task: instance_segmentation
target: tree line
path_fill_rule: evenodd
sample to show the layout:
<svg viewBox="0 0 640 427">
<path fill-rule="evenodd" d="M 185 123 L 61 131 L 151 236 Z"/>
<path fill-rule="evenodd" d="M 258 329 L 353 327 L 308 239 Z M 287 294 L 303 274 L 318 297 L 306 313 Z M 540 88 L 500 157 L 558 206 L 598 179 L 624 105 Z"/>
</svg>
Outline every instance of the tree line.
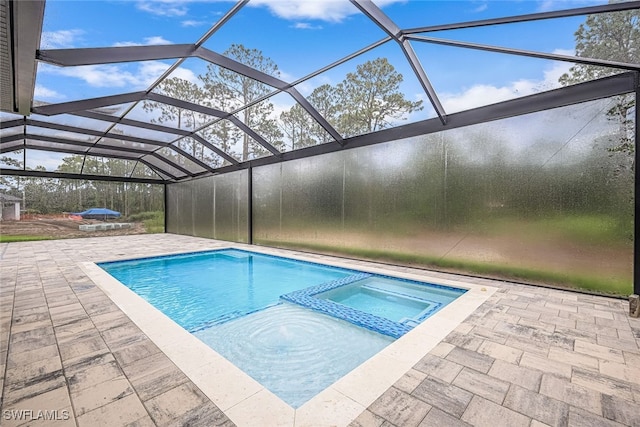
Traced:
<svg viewBox="0 0 640 427">
<path fill-rule="evenodd" d="M 296 103 L 287 110 L 276 116 L 274 103 L 265 97 L 275 91 L 273 87 L 213 64 L 208 64 L 206 72 L 198 77 L 197 84 L 178 77 L 167 78 L 159 87 L 159 92 L 170 97 L 191 102 L 224 112 L 232 112 L 245 125 L 260 135 L 270 144 L 280 151 L 288 151 L 331 141 L 332 137 L 327 132 L 303 107 Z M 347 74 L 343 81 L 334 86 L 326 84 L 317 87 L 306 99 L 344 137 L 371 132 L 389 127 L 395 121 L 406 119 L 407 115 L 422 108 L 422 101 L 411 101 L 406 99 L 399 87 L 405 78 L 384 58 L 378 58 L 358 65 L 354 71 Z M 198 134 L 242 162 L 266 154 L 267 150 L 244 131 L 227 120 L 219 120 L 209 115 L 157 102 L 145 101 L 144 108 L 148 113 L 157 114 L 151 122 L 170 124 L 181 129 L 201 129 Z M 264 57 L 261 51 L 233 43 L 224 55 L 268 75 L 279 77 L 280 73 L 277 65 L 270 58 Z M 213 166 L 222 166 L 222 160 L 207 153 L 203 146 L 191 139 L 185 139 L 176 143 L 184 150 Z"/>
</svg>

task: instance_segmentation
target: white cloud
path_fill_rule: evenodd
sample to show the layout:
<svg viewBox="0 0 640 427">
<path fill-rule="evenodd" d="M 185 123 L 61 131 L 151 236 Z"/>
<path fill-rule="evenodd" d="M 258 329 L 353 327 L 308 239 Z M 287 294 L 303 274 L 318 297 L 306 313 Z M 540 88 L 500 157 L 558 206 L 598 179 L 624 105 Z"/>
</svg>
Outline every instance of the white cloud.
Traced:
<svg viewBox="0 0 640 427">
<path fill-rule="evenodd" d="M 296 88 L 303 96 L 307 97 L 317 88 L 325 84 L 333 86 L 337 83 L 328 76 L 326 75 L 320 75 L 308 80 L 307 80 L 297 85 Z M 286 81 L 291 81 L 290 79 Z"/>
<path fill-rule="evenodd" d="M 458 93 L 445 93 L 441 94 L 441 101 L 447 113 L 458 112 L 511 99 L 517 98 L 543 91 L 551 90 L 560 86 L 558 80 L 560 76 L 568 71 L 572 64 L 565 62 L 555 62 L 552 66 L 544 70 L 542 78 L 538 80 L 532 79 L 522 79 L 510 82 L 502 86 L 497 86 L 485 84 L 478 84 Z M 555 53 L 564 54 L 571 54 L 566 51 L 557 50 Z"/>
<path fill-rule="evenodd" d="M 168 65 L 157 61 L 148 61 L 139 64 L 137 68 L 132 71 L 132 67 L 128 66 L 114 64 L 106 65 L 93 65 L 73 67 L 65 67 L 43 66 L 40 70 L 41 73 L 58 75 L 75 78 L 83 81 L 91 87 L 102 88 L 110 87 L 139 89 L 148 87 L 152 83 L 168 68 Z"/>
<path fill-rule="evenodd" d="M 473 8 L 473 12 L 478 13 L 482 12 L 488 9 L 488 5 L 487 2 L 483 2 L 474 9 Z"/>
<path fill-rule="evenodd" d="M 79 29 L 73 29 L 71 30 L 49 31 L 42 33 L 41 40 L 41 47 L 44 49 L 50 49 L 69 48 L 74 47 L 78 40 L 84 33 L 84 31 Z"/>
<path fill-rule="evenodd" d="M 196 27 L 201 26 L 207 24 L 207 22 L 205 21 L 189 20 L 185 20 L 181 22 L 181 26 L 186 27 Z"/>
<path fill-rule="evenodd" d="M 136 6 L 139 10 L 160 16 L 166 16 L 170 17 L 183 16 L 187 14 L 188 9 L 186 5 L 186 2 L 177 0 L 156 0 L 152 1 L 144 0 L 139 0 Z"/>
<path fill-rule="evenodd" d="M 143 45 L 140 43 L 128 41 L 124 41 L 126 42 L 117 42 L 112 45 L 115 47 L 123 47 L 138 46 Z"/>
<path fill-rule="evenodd" d="M 537 12 L 544 12 L 574 8 L 585 6 L 591 6 L 601 4 L 606 4 L 608 0 L 538 0 Z"/>
<path fill-rule="evenodd" d="M 147 37 L 144 39 L 146 45 L 164 45 L 171 44 L 171 42 L 165 39 L 161 36 L 153 36 L 151 37 Z"/>
<path fill-rule="evenodd" d="M 460 93 L 446 93 L 442 95 L 441 101 L 446 112 L 455 112 L 467 110 L 481 106 L 495 103 L 532 93 L 532 85 L 531 81 L 521 80 L 512 83 L 506 86 L 499 87 L 482 84 L 478 84 L 471 87 Z"/>
<path fill-rule="evenodd" d="M 296 77 L 285 70 L 279 69 L 279 78 L 284 81 L 287 82 L 292 82 L 296 80 Z"/>
<path fill-rule="evenodd" d="M 47 88 L 41 85 L 36 84 L 34 91 L 34 98 L 41 100 L 60 100 L 66 98 L 63 94 Z"/>
<path fill-rule="evenodd" d="M 180 67 L 175 70 L 174 70 L 170 76 L 171 78 L 176 77 L 190 82 L 194 84 L 199 84 L 200 82 L 197 75 L 191 70 L 184 68 Z"/>
<path fill-rule="evenodd" d="M 261 6 L 266 7 L 275 15 L 281 18 L 290 20 L 309 19 L 320 20 L 330 22 L 341 22 L 348 16 L 360 13 L 358 9 L 347 0 L 325 0 L 321 1 L 299 0 L 254 0 L 249 3 L 250 6 Z M 376 2 L 376 5 L 381 8 L 389 4 L 404 0 L 381 0 Z"/>
<path fill-rule="evenodd" d="M 150 37 L 145 37 L 142 43 L 128 41 L 122 42 L 118 42 L 113 45 L 116 47 L 138 46 L 145 45 L 165 45 L 172 44 L 171 42 L 165 39 L 161 36 L 152 36 Z"/>
<path fill-rule="evenodd" d="M 55 171 L 62 163 L 64 158 L 69 156 L 69 154 L 65 153 L 48 152 L 44 151 L 34 150 L 28 150 L 26 157 L 26 166 L 29 170 L 29 168 L 34 169 L 39 166 L 43 166 L 48 171 Z"/>
<path fill-rule="evenodd" d="M 302 22 L 298 22 L 293 25 L 293 28 L 298 29 L 318 30 L 324 28 L 320 25 L 313 25 L 309 23 Z"/>
</svg>

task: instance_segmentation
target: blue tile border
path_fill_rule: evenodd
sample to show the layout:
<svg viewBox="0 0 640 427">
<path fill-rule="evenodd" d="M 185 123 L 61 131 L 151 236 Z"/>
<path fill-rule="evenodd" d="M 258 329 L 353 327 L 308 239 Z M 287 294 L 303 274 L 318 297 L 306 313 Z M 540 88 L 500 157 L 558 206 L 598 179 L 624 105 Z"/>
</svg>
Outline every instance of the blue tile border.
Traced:
<svg viewBox="0 0 640 427">
<path fill-rule="evenodd" d="M 333 289 L 347 285 L 377 275 L 366 273 L 358 273 L 344 278 L 328 282 L 301 290 L 282 295 L 280 298 L 284 300 L 349 322 L 364 328 L 395 338 L 399 338 L 412 329 L 416 325 L 410 325 L 397 322 L 371 314 L 363 312 L 347 306 L 323 299 L 315 298 L 314 295 Z"/>
</svg>

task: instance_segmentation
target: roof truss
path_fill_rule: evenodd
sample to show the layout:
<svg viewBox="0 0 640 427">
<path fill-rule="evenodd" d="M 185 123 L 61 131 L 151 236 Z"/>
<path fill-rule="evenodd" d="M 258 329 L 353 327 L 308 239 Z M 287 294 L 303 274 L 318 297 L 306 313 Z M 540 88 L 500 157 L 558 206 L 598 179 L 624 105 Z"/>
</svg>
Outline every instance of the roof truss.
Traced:
<svg viewBox="0 0 640 427">
<path fill-rule="evenodd" d="M 499 116 L 508 108 L 508 114 L 527 111 L 532 100 L 537 108 L 542 105 L 552 108 L 562 101 L 589 98 L 587 91 L 606 92 L 629 91 L 630 77 L 626 74 L 589 85 L 564 88 L 563 96 L 543 95 L 521 100 L 515 100 L 462 113 L 450 114 L 446 112 L 411 43 L 425 43 L 612 68 L 638 72 L 640 65 L 636 64 L 533 51 L 442 39 L 425 35 L 430 32 L 524 22 L 636 9 L 640 8 L 640 1 L 635 1 L 484 20 L 402 29 L 371 0 L 351 0 L 352 4 L 385 33 L 386 37 L 312 73 L 294 82 L 288 82 L 253 68 L 204 47 L 204 42 L 223 26 L 247 4 L 248 0 L 239 1 L 195 43 L 158 46 L 138 46 L 71 49 L 38 50 L 44 14 L 44 0 L 28 1 L 0 0 L 0 6 L 7 16 L 0 36 L 2 80 L 0 110 L 24 116 L 1 121 L 0 130 L 18 128 L 16 133 L 6 132 L 0 139 L 0 153 L 24 149 L 39 150 L 45 149 L 31 141 L 51 142 L 58 151 L 84 155 L 111 150 L 110 157 L 141 161 L 168 181 L 194 178 L 200 176 L 344 149 L 411 135 L 415 132 L 433 132 Z M 371 134 L 345 139 L 313 105 L 297 90 L 296 86 L 388 42 L 393 40 L 402 52 L 438 116 L 436 120 L 428 120 Z M 46 105 L 32 105 L 37 61 L 61 67 L 146 61 L 151 60 L 176 60 L 147 90 Z M 153 92 L 188 58 L 198 58 L 271 87 L 273 91 L 233 111 L 224 111 Z M 260 134 L 237 117 L 238 113 L 279 93 L 286 93 L 334 140 L 330 143 L 289 152 L 282 152 Z M 241 161 L 203 137 L 200 131 L 226 119 L 269 153 L 263 158 Z M 135 106 L 146 101 L 155 102 L 211 116 L 211 121 L 194 129 L 182 129 L 168 125 L 137 120 L 127 115 Z M 215 166 L 181 148 L 179 142 L 188 137 L 222 158 L 223 164 Z M 106 124 L 106 131 L 57 123 L 55 119 L 63 115 L 102 121 Z M 127 126 L 145 135 L 145 130 L 167 134 L 166 141 L 114 132 L 117 125 Z M 99 109 L 131 103 L 125 111 L 113 116 L 103 113 Z M 60 135 L 39 135 L 27 130 L 32 127 L 60 131 Z M 148 149 L 137 148 L 126 144 L 115 146 L 106 143 L 107 139 L 145 145 Z M 70 138 L 65 132 L 89 136 L 90 142 Z M 48 116 L 52 122 L 28 118 L 32 114 Z M 28 175 L 34 171 L 21 171 Z"/>
</svg>

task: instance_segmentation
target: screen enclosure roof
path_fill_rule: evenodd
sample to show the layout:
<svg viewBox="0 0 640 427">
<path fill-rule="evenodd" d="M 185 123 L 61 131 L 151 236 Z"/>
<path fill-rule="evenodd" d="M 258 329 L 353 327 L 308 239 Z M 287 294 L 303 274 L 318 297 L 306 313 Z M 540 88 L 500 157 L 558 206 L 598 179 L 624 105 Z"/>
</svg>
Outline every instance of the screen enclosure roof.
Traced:
<svg viewBox="0 0 640 427">
<path fill-rule="evenodd" d="M 606 3 L 570 9 L 568 2 L 473 2 L 332 0 L 315 2 L 289 0 L 224 2 L 148 1 L 0 1 L 2 23 L 0 37 L 1 77 L 0 150 L 2 174 L 166 183 L 423 134 L 634 90 L 637 86 L 638 61 L 598 51 L 588 57 L 576 45 L 576 32 L 589 16 L 631 16 L 637 28 L 639 1 Z M 580 82 L 566 78 L 578 68 L 597 70 Z"/>
</svg>

